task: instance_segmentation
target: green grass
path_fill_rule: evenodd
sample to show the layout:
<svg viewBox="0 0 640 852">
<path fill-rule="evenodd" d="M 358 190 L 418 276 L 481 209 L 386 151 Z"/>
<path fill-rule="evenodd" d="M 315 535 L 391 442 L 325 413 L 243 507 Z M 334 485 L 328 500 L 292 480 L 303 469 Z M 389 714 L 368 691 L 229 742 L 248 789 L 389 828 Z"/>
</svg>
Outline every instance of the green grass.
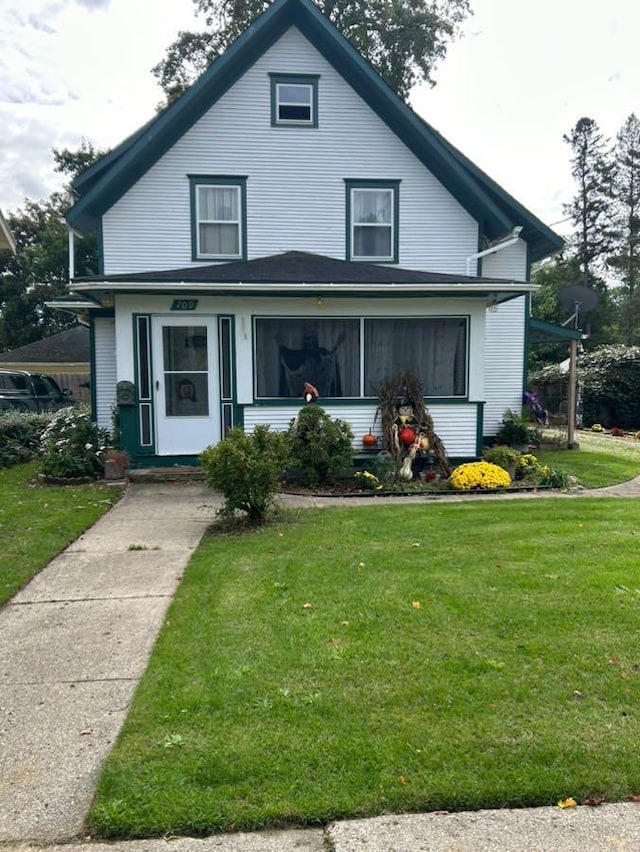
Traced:
<svg viewBox="0 0 640 852">
<path fill-rule="evenodd" d="M 100 485 L 87 485 L 68 487 L 37 486 L 35 463 L 0 470 L 0 584 L 0 606 L 5 603 L 43 567 L 103 514 L 119 497 L 121 489 Z"/>
<path fill-rule="evenodd" d="M 546 464 L 563 470 L 576 477 L 585 488 L 598 488 L 626 481 L 640 474 L 640 442 L 630 438 L 621 438 L 587 432 L 576 432 L 576 438 L 581 447 L 579 451 L 556 450 L 552 451 L 536 451 L 535 454 L 541 464 Z"/>
<path fill-rule="evenodd" d="M 550 804 L 567 797 L 603 796 L 612 802 L 640 790 L 640 653 L 636 642 L 640 607 L 638 508 L 634 500 L 582 498 L 537 501 L 437 503 L 301 511 L 269 527 L 240 535 L 214 534 L 200 546 L 185 574 L 122 733 L 104 769 L 89 820 L 91 832 L 110 837 L 184 834 L 296 824 L 380 813 Z"/>
</svg>

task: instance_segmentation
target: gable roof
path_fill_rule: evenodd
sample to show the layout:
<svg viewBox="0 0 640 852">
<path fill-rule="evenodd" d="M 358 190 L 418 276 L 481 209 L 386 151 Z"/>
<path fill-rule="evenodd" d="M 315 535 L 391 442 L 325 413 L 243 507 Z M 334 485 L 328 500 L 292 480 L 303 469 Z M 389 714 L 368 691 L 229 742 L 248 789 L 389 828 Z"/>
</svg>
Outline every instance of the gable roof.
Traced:
<svg viewBox="0 0 640 852">
<path fill-rule="evenodd" d="M 265 53 L 288 28 L 295 26 L 459 202 L 480 224 L 481 232 L 491 239 L 497 239 L 518 225 L 523 228 L 521 236 L 529 245 L 529 260 L 534 261 L 561 249 L 563 240 L 509 195 L 407 106 L 372 68 L 311 0 L 276 0 L 209 68 L 184 95 L 76 178 L 71 186 L 80 198 L 67 214 L 68 223 L 82 232 L 95 227 L 102 215 L 157 161 L 179 140 L 261 55 Z"/>
</svg>

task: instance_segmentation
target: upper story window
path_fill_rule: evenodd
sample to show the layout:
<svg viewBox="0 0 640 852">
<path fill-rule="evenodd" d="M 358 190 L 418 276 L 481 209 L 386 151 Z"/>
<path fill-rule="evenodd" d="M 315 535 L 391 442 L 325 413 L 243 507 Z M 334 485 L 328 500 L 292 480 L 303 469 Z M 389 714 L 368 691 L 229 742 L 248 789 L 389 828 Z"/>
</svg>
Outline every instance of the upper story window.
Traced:
<svg viewBox="0 0 640 852">
<path fill-rule="evenodd" d="M 271 74 L 271 122 L 273 126 L 297 126 L 318 127 L 318 75 L 297 75 Z"/>
<path fill-rule="evenodd" d="M 376 181 L 346 180 L 347 200 L 347 259 L 354 261 L 385 262 L 398 262 L 399 181 Z"/>
<path fill-rule="evenodd" d="M 236 177 L 190 176 L 191 191 L 192 243 L 192 260 L 219 260 L 228 261 L 246 258 L 246 179 Z"/>
</svg>

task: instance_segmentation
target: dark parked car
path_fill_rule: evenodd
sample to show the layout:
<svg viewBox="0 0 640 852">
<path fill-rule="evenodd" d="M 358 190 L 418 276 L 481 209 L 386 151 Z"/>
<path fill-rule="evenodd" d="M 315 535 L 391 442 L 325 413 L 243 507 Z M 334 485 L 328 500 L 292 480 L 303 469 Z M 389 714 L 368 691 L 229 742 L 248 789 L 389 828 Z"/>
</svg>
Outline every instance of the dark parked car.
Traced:
<svg viewBox="0 0 640 852">
<path fill-rule="evenodd" d="M 0 412 L 14 410 L 37 412 L 54 411 L 72 404 L 71 392 L 67 390 L 61 390 L 55 381 L 48 375 L 35 372 L 0 370 Z"/>
</svg>

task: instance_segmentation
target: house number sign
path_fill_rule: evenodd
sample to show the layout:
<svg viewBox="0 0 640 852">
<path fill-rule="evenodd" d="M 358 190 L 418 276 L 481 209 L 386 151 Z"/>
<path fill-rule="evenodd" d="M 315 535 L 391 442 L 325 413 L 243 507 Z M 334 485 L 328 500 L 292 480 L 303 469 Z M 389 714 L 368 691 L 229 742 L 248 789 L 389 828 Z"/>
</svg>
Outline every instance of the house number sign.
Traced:
<svg viewBox="0 0 640 852">
<path fill-rule="evenodd" d="M 192 311 L 196 310 L 198 303 L 198 299 L 174 299 L 171 306 L 171 311 Z"/>
</svg>

